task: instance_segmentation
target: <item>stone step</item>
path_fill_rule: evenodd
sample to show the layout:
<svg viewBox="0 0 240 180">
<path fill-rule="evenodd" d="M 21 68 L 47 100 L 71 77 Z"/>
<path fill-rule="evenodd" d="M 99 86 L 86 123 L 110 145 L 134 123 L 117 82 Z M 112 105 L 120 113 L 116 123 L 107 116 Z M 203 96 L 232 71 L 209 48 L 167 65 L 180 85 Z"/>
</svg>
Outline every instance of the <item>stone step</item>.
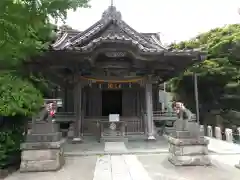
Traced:
<svg viewBox="0 0 240 180">
<path fill-rule="evenodd" d="M 102 137 L 100 140 L 100 142 L 128 142 L 128 138 L 122 137 Z"/>
</svg>

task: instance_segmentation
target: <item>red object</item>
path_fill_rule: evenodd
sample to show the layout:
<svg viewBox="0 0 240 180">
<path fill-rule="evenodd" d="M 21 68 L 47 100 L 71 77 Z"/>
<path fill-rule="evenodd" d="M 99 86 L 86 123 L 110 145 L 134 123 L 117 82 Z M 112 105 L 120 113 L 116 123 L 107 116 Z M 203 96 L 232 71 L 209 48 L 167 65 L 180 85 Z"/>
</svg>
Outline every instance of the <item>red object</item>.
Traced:
<svg viewBox="0 0 240 180">
<path fill-rule="evenodd" d="M 53 110 L 50 111 L 50 116 L 54 117 L 53 116 L 55 115 L 55 111 Z"/>
</svg>

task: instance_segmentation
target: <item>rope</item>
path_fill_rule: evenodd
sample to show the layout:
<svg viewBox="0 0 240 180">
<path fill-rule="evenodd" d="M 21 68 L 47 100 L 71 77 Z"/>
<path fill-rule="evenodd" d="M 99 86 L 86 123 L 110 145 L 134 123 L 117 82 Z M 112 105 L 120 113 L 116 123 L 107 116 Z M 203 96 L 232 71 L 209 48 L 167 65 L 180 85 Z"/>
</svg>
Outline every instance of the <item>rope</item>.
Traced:
<svg viewBox="0 0 240 180">
<path fill-rule="evenodd" d="M 90 78 L 82 76 L 80 78 L 90 81 L 99 82 L 104 83 L 102 82 L 115 83 L 131 83 L 136 82 L 134 83 L 141 81 L 145 79 L 143 77 L 134 79 L 124 80 L 106 80 L 102 79 Z"/>
</svg>

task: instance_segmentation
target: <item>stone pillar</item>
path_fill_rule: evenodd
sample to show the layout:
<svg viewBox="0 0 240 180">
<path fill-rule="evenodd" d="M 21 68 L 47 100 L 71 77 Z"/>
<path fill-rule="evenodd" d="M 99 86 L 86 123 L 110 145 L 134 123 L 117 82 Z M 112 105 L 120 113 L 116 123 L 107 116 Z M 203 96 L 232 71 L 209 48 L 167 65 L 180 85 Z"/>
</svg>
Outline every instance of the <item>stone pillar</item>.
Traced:
<svg viewBox="0 0 240 180">
<path fill-rule="evenodd" d="M 237 128 L 238 135 L 239 137 L 238 138 L 240 141 L 240 127 Z"/>
<path fill-rule="evenodd" d="M 200 135 L 205 136 L 205 130 L 204 125 L 200 125 Z"/>
<path fill-rule="evenodd" d="M 74 128 L 75 130 L 74 125 L 76 124 L 72 123 L 71 123 L 69 127 L 67 135 L 68 139 L 72 140 L 74 137 Z"/>
<path fill-rule="evenodd" d="M 240 127 L 237 128 L 237 130 L 240 137 Z"/>
<path fill-rule="evenodd" d="M 233 142 L 233 134 L 232 129 L 227 128 L 225 129 L 226 141 L 230 142 Z"/>
<path fill-rule="evenodd" d="M 238 126 L 237 131 L 240 139 L 240 127 L 239 128 Z M 240 169 L 240 160 L 239 163 L 236 165 L 234 166 L 239 169 Z"/>
<path fill-rule="evenodd" d="M 82 111 L 82 85 L 80 81 L 78 81 L 75 86 L 74 89 L 74 110 L 76 118 L 74 124 L 74 135 L 73 142 L 76 143 L 81 142 L 82 140 L 82 133 L 81 131 L 82 127 L 81 129 L 82 118 L 81 120 L 82 114 L 81 115 Z"/>
<path fill-rule="evenodd" d="M 63 111 L 66 112 L 68 111 L 68 105 L 67 101 L 68 97 L 68 92 L 67 85 L 65 85 L 64 92 L 63 102 L 64 108 L 63 106 Z"/>
<path fill-rule="evenodd" d="M 221 128 L 219 127 L 215 127 L 215 135 L 216 139 L 222 140 L 222 135 Z"/>
<path fill-rule="evenodd" d="M 147 130 L 148 140 L 155 140 L 154 133 L 153 116 L 153 112 L 152 95 L 152 84 L 149 82 L 147 82 L 145 86 L 145 91 L 146 107 L 146 114 L 147 126 Z"/>
<path fill-rule="evenodd" d="M 239 164 L 235 165 L 236 168 L 240 169 L 240 162 L 239 160 Z"/>
<path fill-rule="evenodd" d="M 210 126 L 207 126 L 207 136 L 209 137 L 213 137 L 213 133 L 212 126 L 208 125 Z"/>
</svg>

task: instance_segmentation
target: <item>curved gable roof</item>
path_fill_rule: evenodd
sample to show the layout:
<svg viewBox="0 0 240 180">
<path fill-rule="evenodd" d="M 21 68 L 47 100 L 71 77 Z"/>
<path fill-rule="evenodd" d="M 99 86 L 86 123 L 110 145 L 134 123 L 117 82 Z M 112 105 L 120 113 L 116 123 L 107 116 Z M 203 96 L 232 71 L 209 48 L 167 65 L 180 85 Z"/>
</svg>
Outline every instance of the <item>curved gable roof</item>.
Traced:
<svg viewBox="0 0 240 180">
<path fill-rule="evenodd" d="M 61 37 L 57 39 L 55 43 L 51 45 L 54 50 L 70 49 L 74 49 L 83 51 L 87 51 L 93 48 L 99 44 L 103 42 L 121 42 L 121 41 L 129 43 L 138 47 L 140 51 L 147 52 L 162 52 L 167 49 L 162 46 L 159 38 L 157 33 L 139 33 L 122 20 L 120 11 L 119 13 L 114 6 L 110 6 L 103 14 L 101 19 L 84 31 L 80 32 L 77 32 L 73 30 L 71 31 L 68 30 L 61 34 Z M 111 29 L 111 26 L 115 27 Z"/>
</svg>

